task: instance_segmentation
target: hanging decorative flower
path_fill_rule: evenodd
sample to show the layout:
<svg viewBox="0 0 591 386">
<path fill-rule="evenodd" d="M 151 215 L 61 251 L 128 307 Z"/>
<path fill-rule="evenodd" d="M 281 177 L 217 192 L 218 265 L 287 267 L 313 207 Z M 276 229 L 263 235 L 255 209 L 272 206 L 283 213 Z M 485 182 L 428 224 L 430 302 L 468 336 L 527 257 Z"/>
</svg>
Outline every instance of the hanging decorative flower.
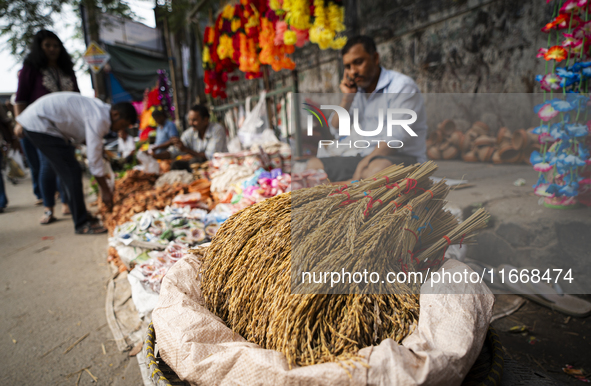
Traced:
<svg viewBox="0 0 591 386">
<path fill-rule="evenodd" d="M 562 78 L 556 74 L 552 73 L 551 73 L 544 76 L 540 79 L 541 86 L 543 90 L 547 91 L 556 90 L 561 88 L 561 84 Z"/>
<path fill-rule="evenodd" d="M 238 4 L 224 6 L 212 27 L 207 27 L 204 32 L 202 58 L 204 68 L 205 92 L 215 97 L 226 97 L 225 91 L 228 74 L 237 69 L 245 73 L 247 80 L 262 76 L 259 65 L 268 63 L 274 71 L 295 68 L 295 62 L 288 56 L 298 47 L 302 47 L 315 36 L 314 42 L 322 48 L 340 49 L 346 42 L 346 38 L 338 35 L 344 31 L 344 8 L 339 0 L 240 0 Z M 238 77 L 231 76 L 232 81 Z"/>
<path fill-rule="evenodd" d="M 555 110 L 550 103 L 543 106 L 538 113 L 538 116 L 544 121 L 549 121 L 555 117 L 559 114 L 559 111 Z"/>
<path fill-rule="evenodd" d="M 336 37 L 337 33 L 341 32 L 345 30 L 344 23 L 344 8 L 332 2 L 326 7 L 324 0 L 314 0 L 314 14 L 315 18 L 314 23 L 310 31 L 310 41 L 317 44 L 323 50 L 328 48 L 337 49 L 342 48 L 346 42 L 346 37 Z"/>
<path fill-rule="evenodd" d="M 552 60 L 556 60 L 554 61 L 559 62 L 567 58 L 567 52 L 564 47 L 560 46 L 554 46 L 550 48 L 549 48 L 546 54 L 544 54 L 544 57 L 547 61 Z"/>
</svg>

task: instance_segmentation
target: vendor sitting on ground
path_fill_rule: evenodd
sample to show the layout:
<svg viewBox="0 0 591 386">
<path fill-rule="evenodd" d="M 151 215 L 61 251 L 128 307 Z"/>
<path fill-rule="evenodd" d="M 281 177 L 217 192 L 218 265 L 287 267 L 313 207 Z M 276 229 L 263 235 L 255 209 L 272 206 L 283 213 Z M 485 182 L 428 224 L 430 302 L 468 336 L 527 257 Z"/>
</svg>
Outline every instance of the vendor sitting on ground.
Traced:
<svg viewBox="0 0 591 386">
<path fill-rule="evenodd" d="M 94 176 L 99 186 L 103 202 L 110 211 L 113 204 L 112 193 L 107 183 L 103 159 L 103 137 L 110 131 L 122 131 L 137 121 L 137 112 L 131 103 L 123 102 L 111 106 L 98 99 L 85 97 L 73 92 L 54 92 L 38 99 L 16 118 L 18 123 L 15 128 L 15 134 L 21 137 L 25 135 L 41 153 L 46 156 L 65 188 L 73 218 L 76 234 L 93 234 L 106 233 L 107 229 L 100 225 L 97 219 L 92 218 L 87 212 L 84 197 L 81 168 L 76 158 L 73 141 L 77 144 L 86 143 L 88 163 L 90 171 Z"/>
<path fill-rule="evenodd" d="M 149 153 L 158 159 L 173 159 L 182 154 L 187 154 L 193 157 L 190 163 L 198 163 L 210 160 L 215 152 L 227 152 L 226 130 L 218 123 L 210 122 L 208 109 L 202 105 L 194 105 L 190 110 L 187 116 L 187 120 L 190 128 L 182 134 L 181 138 L 174 137 L 165 143 L 150 149 Z M 158 153 L 157 150 L 169 148 L 168 150 Z"/>
<path fill-rule="evenodd" d="M 179 134 L 176 125 L 172 121 L 168 119 L 165 112 L 161 109 L 157 109 L 152 112 L 152 116 L 157 125 L 155 143 L 154 141 L 155 147 L 169 142 L 173 138 L 178 138 Z M 158 148 L 157 152 L 163 151 L 162 148 Z"/>
<path fill-rule="evenodd" d="M 415 82 L 409 76 L 381 67 L 379 55 L 372 37 L 357 36 L 348 40 L 342 50 L 344 69 L 344 75 L 340 86 L 343 96 L 340 106 L 349 111 L 352 124 L 354 120 L 353 108 L 359 110 L 359 126 L 365 131 L 374 130 L 377 125 L 379 109 L 383 109 L 387 98 L 388 107 L 410 109 L 417 113 L 417 120 L 408 126 L 418 135 L 412 138 L 401 126 L 393 126 L 392 137 L 387 136 L 386 113 L 381 134 L 373 137 L 361 136 L 352 128 L 350 136 L 338 138 L 339 116 L 334 112 L 329 119 L 330 128 L 339 144 L 353 143 L 357 140 L 365 141 L 371 140 L 369 148 L 359 148 L 343 146 L 335 146 L 330 149 L 320 148 L 317 157 L 307 161 L 306 169 L 323 169 L 331 182 L 364 179 L 393 164 L 411 164 L 427 161 L 426 148 L 427 123 L 423 99 Z M 387 147 L 386 142 L 391 140 L 401 140 L 404 145 L 398 149 Z"/>
</svg>

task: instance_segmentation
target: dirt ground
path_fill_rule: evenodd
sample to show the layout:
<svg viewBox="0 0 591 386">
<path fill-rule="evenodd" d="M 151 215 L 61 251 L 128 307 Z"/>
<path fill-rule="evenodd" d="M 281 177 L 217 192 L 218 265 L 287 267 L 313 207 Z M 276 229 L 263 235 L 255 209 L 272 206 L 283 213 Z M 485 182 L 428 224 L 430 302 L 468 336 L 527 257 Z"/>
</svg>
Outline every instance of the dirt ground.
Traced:
<svg viewBox="0 0 591 386">
<path fill-rule="evenodd" d="M 111 275 L 106 259 L 107 235 L 75 235 L 71 218 L 61 215 L 61 204 L 57 206 L 58 222 L 45 226 L 38 225 L 43 209 L 35 206 L 30 180 L 25 180 L 16 185 L 6 184 L 9 206 L 5 213 L 0 214 L 0 308 L 2 312 L 0 319 L 0 361 L 3 370 L 0 376 L 0 385 L 75 385 L 78 378 L 78 371 L 85 368 L 99 381 L 94 383 L 90 374 L 84 370 L 80 378 L 80 385 L 143 385 L 136 359 L 118 351 L 106 321 L 105 310 L 106 285 Z M 79 343 L 71 347 L 75 342 L 84 337 Z"/>
</svg>

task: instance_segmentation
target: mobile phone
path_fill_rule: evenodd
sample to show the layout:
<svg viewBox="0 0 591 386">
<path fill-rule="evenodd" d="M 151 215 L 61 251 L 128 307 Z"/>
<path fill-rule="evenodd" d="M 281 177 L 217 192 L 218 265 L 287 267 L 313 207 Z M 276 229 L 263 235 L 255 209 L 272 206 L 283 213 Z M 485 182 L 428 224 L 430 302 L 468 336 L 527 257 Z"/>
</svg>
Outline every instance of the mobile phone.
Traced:
<svg viewBox="0 0 591 386">
<path fill-rule="evenodd" d="M 356 87 L 356 85 L 354 79 L 352 78 L 348 75 L 346 75 L 346 78 L 348 82 L 348 87 Z"/>
</svg>

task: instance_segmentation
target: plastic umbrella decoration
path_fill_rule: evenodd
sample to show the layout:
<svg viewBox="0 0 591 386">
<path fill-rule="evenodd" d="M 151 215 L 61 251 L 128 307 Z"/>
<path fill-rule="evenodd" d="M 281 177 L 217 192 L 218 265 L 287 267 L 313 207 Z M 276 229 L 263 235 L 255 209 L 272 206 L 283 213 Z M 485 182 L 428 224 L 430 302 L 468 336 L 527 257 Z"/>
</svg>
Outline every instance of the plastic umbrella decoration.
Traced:
<svg viewBox="0 0 591 386">
<path fill-rule="evenodd" d="M 534 107 L 534 111 L 540 119 L 540 125 L 533 130 L 541 145 L 540 151 L 535 151 L 531 154 L 530 161 L 539 173 L 539 178 L 534 187 L 536 195 L 543 197 L 545 206 L 562 209 L 573 208 L 583 205 L 591 206 L 591 162 L 590 158 L 591 140 L 590 132 L 591 124 L 591 102 L 588 94 L 591 75 L 591 18 L 589 14 L 590 0 L 569 0 L 565 2 L 556 0 L 553 6 L 553 19 L 543 27 L 541 31 L 548 34 L 548 48 L 540 48 L 537 56 L 546 60 L 545 74 L 535 77 L 544 92 L 544 102 Z"/>
</svg>

